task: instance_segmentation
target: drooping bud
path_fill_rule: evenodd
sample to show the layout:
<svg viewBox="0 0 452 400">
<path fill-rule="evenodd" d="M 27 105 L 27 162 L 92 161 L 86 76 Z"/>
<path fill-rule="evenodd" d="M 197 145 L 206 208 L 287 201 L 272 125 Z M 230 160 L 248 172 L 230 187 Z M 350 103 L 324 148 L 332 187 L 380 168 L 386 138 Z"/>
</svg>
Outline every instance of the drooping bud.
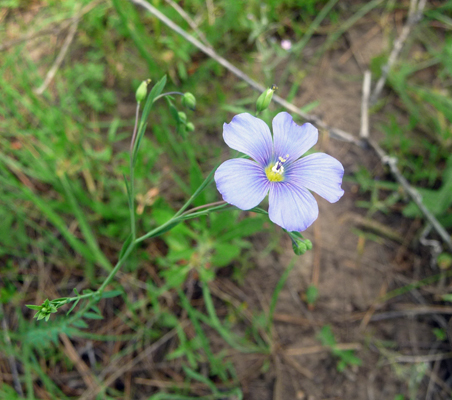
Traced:
<svg viewBox="0 0 452 400">
<path fill-rule="evenodd" d="M 195 127 L 193 123 L 190 122 L 186 124 L 186 130 L 189 132 L 193 132 L 195 129 Z"/>
<path fill-rule="evenodd" d="M 194 110 L 196 106 L 196 100 L 195 96 L 191 93 L 189 92 L 187 92 L 183 95 L 182 100 L 182 105 L 192 110 Z"/>
<path fill-rule="evenodd" d="M 256 104 L 256 108 L 257 112 L 261 112 L 266 109 L 267 109 L 272 99 L 273 95 L 273 93 L 277 90 L 277 86 L 273 84 L 273 85 L 262 93 L 257 100 Z"/>
<path fill-rule="evenodd" d="M 141 103 L 145 98 L 147 94 L 147 87 L 151 81 L 151 79 L 146 79 L 148 80 L 142 81 L 142 82 L 136 91 L 136 101 L 139 103 Z"/>
<path fill-rule="evenodd" d="M 187 117 L 185 113 L 183 112 L 178 112 L 178 118 L 181 123 L 185 125 L 187 120 Z"/>
<path fill-rule="evenodd" d="M 292 241 L 292 246 L 293 250 L 296 255 L 301 255 L 305 254 L 307 250 L 308 250 L 306 245 L 303 241 L 296 239 Z"/>
</svg>

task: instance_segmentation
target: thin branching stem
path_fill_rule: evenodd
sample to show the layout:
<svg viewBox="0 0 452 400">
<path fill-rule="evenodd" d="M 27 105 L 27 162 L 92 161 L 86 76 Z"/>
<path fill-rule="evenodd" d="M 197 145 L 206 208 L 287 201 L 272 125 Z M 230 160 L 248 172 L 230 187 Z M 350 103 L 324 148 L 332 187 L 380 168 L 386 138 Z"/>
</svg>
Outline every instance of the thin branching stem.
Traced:
<svg viewBox="0 0 452 400">
<path fill-rule="evenodd" d="M 155 98 L 153 102 L 155 102 L 161 98 L 172 95 L 179 95 L 184 96 L 184 93 L 175 91 L 171 92 L 169 92 L 161 94 Z"/>
<path fill-rule="evenodd" d="M 133 242 L 136 237 L 136 224 L 135 220 L 134 193 L 134 149 L 137 131 L 139 118 L 140 103 L 138 101 L 137 103 L 135 119 L 135 123 L 132 137 L 130 147 L 130 178 L 129 195 L 130 197 L 129 202 L 131 226 L 132 240 Z"/>
</svg>

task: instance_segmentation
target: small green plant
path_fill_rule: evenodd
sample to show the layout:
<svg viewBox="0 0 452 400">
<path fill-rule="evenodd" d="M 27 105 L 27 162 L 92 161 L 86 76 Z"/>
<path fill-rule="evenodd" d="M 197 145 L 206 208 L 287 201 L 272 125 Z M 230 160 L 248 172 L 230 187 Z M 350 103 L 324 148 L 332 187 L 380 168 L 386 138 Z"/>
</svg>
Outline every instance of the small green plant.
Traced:
<svg viewBox="0 0 452 400">
<path fill-rule="evenodd" d="M 331 350 L 332 355 L 338 358 L 337 367 L 337 371 L 342 372 L 348 366 L 359 366 L 362 364 L 362 360 L 354 355 L 354 350 L 342 350 L 337 347 L 337 343 L 333 333 L 329 325 L 324 325 L 321 330 L 317 336 L 323 345 L 329 347 Z"/>
<path fill-rule="evenodd" d="M 306 300 L 307 304 L 312 306 L 315 305 L 319 295 L 319 292 L 317 286 L 313 285 L 311 285 L 307 288 L 306 293 Z"/>
</svg>

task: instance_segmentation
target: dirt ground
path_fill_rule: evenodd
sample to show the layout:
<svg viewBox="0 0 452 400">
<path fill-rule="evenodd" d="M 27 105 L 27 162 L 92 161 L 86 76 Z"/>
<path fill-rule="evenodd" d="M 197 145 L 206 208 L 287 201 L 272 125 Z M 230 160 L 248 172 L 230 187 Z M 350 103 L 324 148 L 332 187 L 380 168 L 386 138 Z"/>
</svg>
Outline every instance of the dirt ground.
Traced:
<svg viewBox="0 0 452 400">
<path fill-rule="evenodd" d="M 300 257 L 279 297 L 275 318 L 275 329 L 278 341 L 269 372 L 244 379 L 245 398 L 252 400 L 391 399 L 400 394 L 433 399 L 447 398 L 448 387 L 440 389 L 431 382 L 436 377 L 429 373 L 415 384 L 417 363 L 423 358 L 402 355 L 428 354 L 435 342 L 432 327 L 444 324 L 446 320 L 415 312 L 424 302 L 424 293 L 416 291 L 381 304 L 377 300 L 389 291 L 432 273 L 428 257 L 428 251 L 412 241 L 420 222 L 405 219 L 399 215 L 376 214 L 373 219 L 390 229 L 401 242 L 380 234 L 378 240 L 371 240 L 357 233 L 355 229 L 373 231 L 373 227 L 365 221 L 366 210 L 357 208 L 355 202 L 364 197 L 357 192 L 357 185 L 344 182 L 345 195 L 337 204 L 331 204 L 319 198 L 320 213 L 318 219 L 304 236 L 313 241 L 314 250 Z M 321 62 L 320 67 L 300 90 L 301 94 L 294 103 L 301 106 L 315 100 L 320 100 L 320 106 L 314 110 L 330 125 L 359 135 L 362 83 L 359 79 L 372 57 L 381 54 L 386 42 L 380 31 L 370 39 L 355 46 L 353 37 L 359 42 L 373 27 L 362 26 L 347 32 L 355 53 L 347 55 L 347 48 L 328 53 Z M 266 308 L 276 284 L 292 256 L 291 244 L 288 238 L 285 244 L 287 251 L 282 254 L 256 259 L 256 268 L 248 274 L 245 286 L 254 290 L 246 290 L 246 301 L 257 309 Z M 345 167 L 345 174 L 350 175 L 362 166 L 383 178 L 391 179 L 371 149 L 364 149 L 332 139 L 324 135 L 319 148 L 339 159 Z M 348 367 L 344 372 L 337 372 L 335 359 L 328 350 L 322 347 L 316 337 L 321 326 L 329 323 L 339 343 L 346 348 L 356 349 L 356 355 L 362 359 L 362 366 Z M 235 360 L 238 376 L 249 376 L 249 369 L 260 365 L 255 356 L 236 355 Z M 318 282 L 319 300 L 310 311 L 302 300 L 306 289 L 314 281 Z M 447 362 L 436 361 L 434 368 L 445 377 L 449 376 Z M 371 117 L 371 134 L 378 136 L 373 128 L 385 112 Z M 389 311 L 406 309 L 415 310 L 411 313 Z"/>
</svg>

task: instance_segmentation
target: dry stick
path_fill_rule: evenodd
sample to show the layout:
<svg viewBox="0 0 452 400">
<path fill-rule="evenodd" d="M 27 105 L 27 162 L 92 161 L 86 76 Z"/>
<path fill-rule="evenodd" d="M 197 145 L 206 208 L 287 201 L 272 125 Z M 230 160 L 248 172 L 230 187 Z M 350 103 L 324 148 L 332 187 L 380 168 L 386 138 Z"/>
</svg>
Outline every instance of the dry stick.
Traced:
<svg viewBox="0 0 452 400">
<path fill-rule="evenodd" d="M 406 24 L 403 28 L 401 33 L 395 42 L 387 63 L 382 69 L 382 74 L 375 87 L 371 97 L 371 104 L 375 103 L 380 95 L 388 76 L 390 70 L 397 59 L 401 51 L 404 44 L 410 33 L 412 28 L 422 17 L 423 11 L 427 0 L 420 0 L 416 12 L 415 12 L 417 0 L 411 0 L 410 4 L 410 8 Z"/>
<path fill-rule="evenodd" d="M 198 26 L 192 18 L 185 11 L 185 10 L 172 0 L 165 0 L 168 4 L 172 6 L 181 16 L 190 26 L 196 33 L 206 46 L 211 47 L 209 48 L 213 47 L 211 46 L 203 32 L 198 29 Z"/>
<path fill-rule="evenodd" d="M 103 382 L 102 381 L 101 386 L 85 391 L 82 395 L 79 400 L 86 400 L 94 398 L 98 394 L 102 387 L 106 388 L 112 384 L 115 380 L 123 374 L 131 369 L 144 359 L 151 356 L 151 354 L 167 341 L 176 335 L 177 331 L 175 328 L 167 333 L 143 351 L 132 360 L 128 362 L 124 365 L 119 368 Z"/>
<path fill-rule="evenodd" d="M 11 368 L 12 378 L 13 376 L 14 387 L 17 393 L 22 397 L 24 396 L 22 388 L 20 381 L 17 367 L 15 357 L 11 354 L 7 357 Z M 2 316 L 2 326 L 4 337 L 5 342 L 8 347 L 12 347 L 11 339 L 8 333 L 9 329 L 6 317 L 2 304 L 0 302 L 0 316 Z"/>
<path fill-rule="evenodd" d="M 7 49 L 23 42 L 27 41 L 43 36 L 51 34 L 57 34 L 62 30 L 66 29 L 66 26 L 64 26 L 59 29 L 55 28 L 44 29 L 40 31 L 36 32 L 29 32 L 16 39 L 0 44 L 0 51 L 2 51 L 7 50 Z"/>
<path fill-rule="evenodd" d="M 432 368 L 430 377 L 425 398 L 425 400 L 432 400 L 432 394 L 435 384 L 434 380 L 432 378 L 433 376 L 437 376 L 439 369 L 439 365 L 440 367 L 441 360 L 436 360 L 434 363 L 433 368 Z"/>
<path fill-rule="evenodd" d="M 72 343 L 66 334 L 60 333 L 60 338 L 63 343 L 65 348 L 65 352 L 69 359 L 74 363 L 77 370 L 81 376 L 87 387 L 91 389 L 95 389 L 97 387 L 96 380 L 93 375 L 91 370 L 82 359 L 74 347 Z"/>
<path fill-rule="evenodd" d="M 449 359 L 452 358 L 452 352 L 447 352 L 449 353 L 443 353 L 423 355 L 416 355 L 412 356 L 408 355 L 404 355 L 396 356 L 394 359 L 395 362 L 402 363 L 422 363 L 431 362 L 439 360 Z"/>
<path fill-rule="evenodd" d="M 314 374 L 308 369 L 302 366 L 296 361 L 292 358 L 288 356 L 284 353 L 281 353 L 282 356 L 285 362 L 291 366 L 302 375 L 309 379 L 314 379 Z"/>
<path fill-rule="evenodd" d="M 369 107 L 369 101 L 371 85 L 371 72 L 367 69 L 364 74 L 363 84 L 362 91 L 361 117 L 360 138 L 366 140 L 369 138 L 369 115 L 368 111 Z"/>
<path fill-rule="evenodd" d="M 207 47 L 172 21 L 150 4 L 142 0 L 128 0 L 133 3 L 144 8 L 159 19 L 170 28 L 176 32 L 238 77 L 246 82 L 257 91 L 263 92 L 265 88 L 253 80 L 240 70 L 219 55 L 212 49 Z M 368 139 L 367 142 L 372 146 L 380 157 L 382 162 L 389 165 L 392 173 L 412 198 L 447 245 L 452 251 L 452 242 L 446 231 L 442 227 L 436 219 L 426 208 L 421 202 L 419 194 L 410 186 L 397 169 L 395 159 L 389 158 L 379 145 Z M 361 147 L 363 146 L 362 141 L 357 140 L 353 135 L 340 129 L 328 126 L 325 122 L 315 115 L 308 114 L 303 112 L 297 107 L 278 96 L 274 95 L 273 100 L 290 111 L 315 124 L 319 127 L 328 131 L 331 137 L 348 142 L 353 143 Z M 410 27 L 421 17 L 426 1 L 421 0 L 415 17 L 409 19 Z"/>
<path fill-rule="evenodd" d="M 412 187 L 399 171 L 397 167 L 397 159 L 393 157 L 388 156 L 384 150 L 377 143 L 370 139 L 366 140 L 379 156 L 382 163 L 388 165 L 391 171 L 391 172 L 416 204 L 429 222 L 452 252 L 452 242 L 451 238 L 447 232 L 438 221 L 434 215 L 429 211 L 423 203 L 420 195 L 417 190 Z"/>
<path fill-rule="evenodd" d="M 436 218 L 425 206 L 419 193 L 409 183 L 400 172 L 397 167 L 397 159 L 393 157 L 388 156 L 384 150 L 375 142 L 369 138 L 369 121 L 368 117 L 369 97 L 371 81 L 370 71 L 366 71 L 364 75 L 363 86 L 363 92 L 360 137 L 368 143 L 375 151 L 378 155 L 382 163 L 388 165 L 392 173 L 405 190 L 413 200 L 427 219 L 450 249 L 452 251 L 452 241 L 449 235 Z M 413 17 L 409 16 L 407 21 L 412 21 Z M 380 94 L 375 91 L 374 94 Z M 419 9 L 417 14 L 415 15 L 419 15 Z"/>
<path fill-rule="evenodd" d="M 247 83 L 253 88 L 262 93 L 266 88 L 255 81 L 225 59 L 217 54 L 213 49 L 204 45 L 194 37 L 181 28 L 150 4 L 143 0 L 128 0 L 133 3 L 144 8 L 160 20 L 170 28 L 179 34 L 207 55 L 215 60 L 235 75 Z M 352 134 L 344 131 L 340 129 L 328 126 L 323 120 L 316 116 L 302 112 L 299 108 L 274 94 L 273 100 L 277 103 L 306 120 L 315 124 L 319 127 L 328 131 L 331 136 L 340 140 L 353 143 L 361 146 L 361 142 L 355 138 Z"/>
<path fill-rule="evenodd" d="M 77 29 L 79 20 L 79 16 L 75 16 L 74 19 L 64 43 L 58 56 L 50 70 L 49 70 L 43 83 L 40 87 L 34 90 L 36 94 L 41 95 L 46 89 L 50 83 L 53 79 L 63 60 L 74 37 Z"/>
<path fill-rule="evenodd" d="M 284 350 L 284 354 L 290 356 L 301 356 L 319 353 L 324 352 L 331 351 L 332 347 L 330 346 L 315 345 L 315 346 L 296 348 L 295 347 L 291 348 L 287 348 Z M 361 343 L 342 343 L 334 345 L 334 349 L 341 350 L 359 350 L 363 347 Z"/>
<path fill-rule="evenodd" d="M 11 40 L 7 42 L 0 44 L 0 52 L 8 49 L 11 47 L 21 43 L 27 41 L 46 35 L 51 34 L 58 34 L 63 31 L 69 26 L 71 21 L 74 18 L 70 18 L 65 21 L 58 27 L 54 27 L 45 29 L 35 32 L 29 32 L 16 39 Z M 93 1 L 83 8 L 80 12 L 78 16 L 80 18 L 85 14 L 104 1 L 105 0 L 99 0 L 97 1 Z"/>
</svg>

